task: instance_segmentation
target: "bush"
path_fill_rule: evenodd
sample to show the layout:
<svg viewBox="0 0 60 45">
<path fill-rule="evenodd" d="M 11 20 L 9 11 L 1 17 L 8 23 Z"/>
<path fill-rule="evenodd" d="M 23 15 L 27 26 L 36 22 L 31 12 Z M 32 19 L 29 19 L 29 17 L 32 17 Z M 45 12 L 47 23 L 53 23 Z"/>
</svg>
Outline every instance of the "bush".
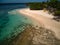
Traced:
<svg viewBox="0 0 60 45">
<path fill-rule="evenodd" d="M 29 3 L 29 6 L 31 10 L 39 10 L 43 9 L 43 7 L 42 3 L 39 3 L 35 2 L 33 3 Z"/>
<path fill-rule="evenodd" d="M 60 16 L 60 10 L 59 10 L 55 11 L 54 17 L 55 16 Z"/>
</svg>

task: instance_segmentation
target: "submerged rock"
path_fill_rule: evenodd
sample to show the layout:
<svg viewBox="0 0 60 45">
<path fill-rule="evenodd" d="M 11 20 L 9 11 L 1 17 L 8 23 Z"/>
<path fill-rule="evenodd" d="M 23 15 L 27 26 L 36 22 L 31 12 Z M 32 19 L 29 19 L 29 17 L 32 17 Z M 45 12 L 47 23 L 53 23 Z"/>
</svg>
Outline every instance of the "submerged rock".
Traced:
<svg viewBox="0 0 60 45">
<path fill-rule="evenodd" d="M 18 35 L 14 40 L 9 43 L 9 45 L 60 45 L 60 40 L 57 39 L 54 34 L 56 33 L 48 29 L 46 29 L 42 27 L 41 27 L 38 29 L 35 28 L 37 27 L 33 27 L 35 26 L 28 24 L 30 25 L 26 25 L 26 27 L 25 27 L 23 32 Z"/>
</svg>

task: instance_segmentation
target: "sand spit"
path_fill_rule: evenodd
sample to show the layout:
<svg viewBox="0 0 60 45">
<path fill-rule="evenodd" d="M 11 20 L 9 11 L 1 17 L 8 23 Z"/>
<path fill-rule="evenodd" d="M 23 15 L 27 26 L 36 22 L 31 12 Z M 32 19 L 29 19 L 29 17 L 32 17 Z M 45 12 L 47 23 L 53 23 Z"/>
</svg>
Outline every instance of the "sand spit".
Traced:
<svg viewBox="0 0 60 45">
<path fill-rule="evenodd" d="M 51 19 L 55 16 L 51 16 L 53 15 L 47 13 L 47 12 L 42 11 L 44 10 L 36 10 L 38 11 L 34 10 L 30 10 L 27 8 L 25 9 L 16 10 L 19 11 L 17 12 L 24 14 L 25 16 L 29 16 L 27 17 L 33 18 L 44 25 L 44 27 L 53 31 L 57 34 L 55 34 L 56 36 L 56 37 L 60 39 L 60 23 L 54 20 Z"/>
</svg>

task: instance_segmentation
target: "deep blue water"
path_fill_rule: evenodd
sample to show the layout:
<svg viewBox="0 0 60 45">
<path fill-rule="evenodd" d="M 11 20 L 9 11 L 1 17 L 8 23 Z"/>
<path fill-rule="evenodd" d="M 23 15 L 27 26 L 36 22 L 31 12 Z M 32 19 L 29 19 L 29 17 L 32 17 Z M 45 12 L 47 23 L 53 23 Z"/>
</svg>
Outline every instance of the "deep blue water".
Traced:
<svg viewBox="0 0 60 45">
<path fill-rule="evenodd" d="M 22 4 L 18 5 L 0 5 L 0 42 L 5 39 L 7 38 L 11 38 L 11 36 L 15 35 L 16 36 L 21 32 L 22 32 L 24 27 L 22 27 L 27 25 L 25 24 L 32 24 L 32 20 L 25 16 L 17 12 L 17 10 L 21 9 L 26 7 L 26 5 Z"/>
<path fill-rule="evenodd" d="M 37 2 L 48 1 L 46 0 L 0 0 L 0 3 L 22 3 L 33 2 Z"/>
</svg>

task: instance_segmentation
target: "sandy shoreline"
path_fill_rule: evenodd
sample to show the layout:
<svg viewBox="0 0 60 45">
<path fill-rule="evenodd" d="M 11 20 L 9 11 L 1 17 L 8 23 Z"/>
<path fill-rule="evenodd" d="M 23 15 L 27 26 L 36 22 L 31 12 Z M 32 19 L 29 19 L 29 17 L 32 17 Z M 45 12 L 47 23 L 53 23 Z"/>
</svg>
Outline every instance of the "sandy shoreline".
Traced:
<svg viewBox="0 0 60 45">
<path fill-rule="evenodd" d="M 60 23 L 53 20 L 52 21 L 53 16 L 49 15 L 47 12 L 43 12 L 43 10 L 38 11 L 37 9 L 37 11 L 33 10 L 25 9 L 21 9 L 17 11 L 20 12 L 18 13 L 24 14 L 24 15 L 36 20 L 44 26 L 42 27 L 44 27 L 51 30 L 55 32 L 57 34 L 55 34 L 58 39 L 60 39 L 60 35 L 59 37 L 60 33 Z M 46 14 L 47 14 L 47 15 L 46 16 Z M 50 16 L 47 16 L 48 15 Z"/>
</svg>

